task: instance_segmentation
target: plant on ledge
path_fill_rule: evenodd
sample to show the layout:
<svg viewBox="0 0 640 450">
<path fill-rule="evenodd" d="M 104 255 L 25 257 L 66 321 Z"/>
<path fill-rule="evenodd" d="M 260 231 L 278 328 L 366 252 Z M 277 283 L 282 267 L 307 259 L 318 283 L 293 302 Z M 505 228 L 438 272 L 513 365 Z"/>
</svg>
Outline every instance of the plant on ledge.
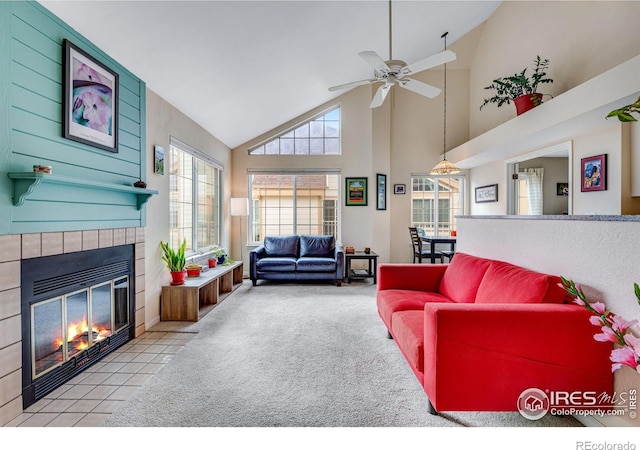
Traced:
<svg viewBox="0 0 640 450">
<path fill-rule="evenodd" d="M 594 340 L 602 342 L 612 342 L 618 346 L 611 351 L 610 358 L 612 362 L 612 373 L 619 369 L 624 365 L 629 366 L 640 373 L 640 338 L 636 337 L 630 332 L 630 328 L 639 322 L 636 320 L 628 321 L 620 316 L 606 309 L 606 307 L 603 303 L 599 302 L 590 303 L 587 299 L 581 288 L 575 284 L 573 280 L 568 280 L 561 277 L 564 289 L 574 298 L 575 303 L 585 308 L 593 314 L 589 321 L 594 325 L 601 327 L 602 332 L 594 335 Z M 634 283 L 635 294 L 640 305 L 640 286 L 636 283 Z"/>
<path fill-rule="evenodd" d="M 216 245 L 212 248 L 212 255 L 217 259 L 217 263 L 219 264 L 226 265 L 230 265 L 234 263 L 235 261 L 229 257 L 225 249 Z"/>
<path fill-rule="evenodd" d="M 640 98 L 639 96 L 635 103 L 630 104 L 618 109 L 611 111 L 605 118 L 617 117 L 620 122 L 629 122 L 638 121 L 635 117 L 630 114 L 635 113 L 640 113 Z"/>
<path fill-rule="evenodd" d="M 542 94 L 537 92 L 538 84 L 553 83 L 553 80 L 547 77 L 546 71 L 549 65 L 549 59 L 542 60 L 538 55 L 534 61 L 535 65 L 533 73 L 530 77 L 526 75 L 527 68 L 511 76 L 498 78 L 493 80 L 492 84 L 484 88 L 487 90 L 495 90 L 495 96 L 485 99 L 479 109 L 490 103 L 496 104 L 498 108 L 504 104 L 509 104 L 512 100 L 516 106 L 518 115 L 542 103 Z"/>
</svg>

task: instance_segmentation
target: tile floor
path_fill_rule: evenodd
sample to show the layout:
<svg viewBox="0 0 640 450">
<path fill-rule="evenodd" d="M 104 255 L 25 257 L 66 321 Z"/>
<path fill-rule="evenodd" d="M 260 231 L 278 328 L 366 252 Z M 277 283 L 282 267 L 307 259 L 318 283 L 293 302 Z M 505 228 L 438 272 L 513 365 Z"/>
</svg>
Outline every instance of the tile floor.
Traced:
<svg viewBox="0 0 640 450">
<path fill-rule="evenodd" d="M 141 386 L 165 365 L 195 334 L 190 333 L 159 331 L 148 331 L 142 335 L 119 348 L 74 378 L 28 408 L 19 416 L 4 426 L 6 427 L 98 427 Z"/>
</svg>

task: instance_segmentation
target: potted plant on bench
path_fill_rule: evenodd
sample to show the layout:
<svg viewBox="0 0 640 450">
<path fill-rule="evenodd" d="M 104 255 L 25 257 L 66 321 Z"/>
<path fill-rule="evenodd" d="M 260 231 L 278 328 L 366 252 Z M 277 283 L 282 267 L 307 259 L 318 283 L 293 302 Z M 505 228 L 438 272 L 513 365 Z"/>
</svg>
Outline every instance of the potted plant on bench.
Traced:
<svg viewBox="0 0 640 450">
<path fill-rule="evenodd" d="M 169 246 L 169 243 L 160 242 L 163 253 L 162 257 L 171 273 L 172 279 L 171 285 L 182 285 L 185 281 L 186 272 L 185 268 L 186 264 L 185 252 L 186 246 L 186 238 L 180 247 L 176 251 Z"/>
<path fill-rule="evenodd" d="M 533 73 L 530 77 L 526 75 L 527 68 L 511 76 L 498 78 L 493 80 L 492 84 L 483 89 L 495 90 L 495 95 L 489 98 L 485 98 L 479 109 L 490 103 L 494 103 L 499 107 L 506 103 L 509 104 L 512 100 L 516 107 L 517 116 L 541 104 L 543 94 L 537 92 L 538 84 L 553 83 L 552 79 L 548 78 L 546 73 L 549 63 L 548 59 L 542 60 L 538 55 L 534 61 L 535 65 Z"/>
<path fill-rule="evenodd" d="M 218 246 L 214 246 L 212 250 L 212 257 L 216 259 L 218 265 L 232 265 L 235 261 L 230 258 L 227 253 L 226 249 Z"/>
</svg>

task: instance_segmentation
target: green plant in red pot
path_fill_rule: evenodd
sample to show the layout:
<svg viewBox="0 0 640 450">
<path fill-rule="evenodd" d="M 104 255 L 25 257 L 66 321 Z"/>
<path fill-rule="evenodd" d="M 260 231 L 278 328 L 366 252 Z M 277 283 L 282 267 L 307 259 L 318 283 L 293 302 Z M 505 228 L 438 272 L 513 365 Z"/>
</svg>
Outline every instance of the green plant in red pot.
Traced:
<svg viewBox="0 0 640 450">
<path fill-rule="evenodd" d="M 169 243 L 160 242 L 163 253 L 162 257 L 171 273 L 173 285 L 179 285 L 184 284 L 185 280 L 186 272 L 185 268 L 186 264 L 185 252 L 186 248 L 186 238 L 177 250 L 172 249 L 169 245 Z"/>
<path fill-rule="evenodd" d="M 490 103 L 496 104 L 498 108 L 504 104 L 509 104 L 513 101 L 516 108 L 517 116 L 541 104 L 543 94 L 536 91 L 539 84 L 553 83 L 553 80 L 547 77 L 546 71 L 549 65 L 549 59 L 542 60 L 538 55 L 534 61 L 535 66 L 531 76 L 527 76 L 527 68 L 511 76 L 498 78 L 493 80 L 492 84 L 484 88 L 487 90 L 495 90 L 495 95 L 489 98 L 485 98 L 479 109 Z"/>
</svg>

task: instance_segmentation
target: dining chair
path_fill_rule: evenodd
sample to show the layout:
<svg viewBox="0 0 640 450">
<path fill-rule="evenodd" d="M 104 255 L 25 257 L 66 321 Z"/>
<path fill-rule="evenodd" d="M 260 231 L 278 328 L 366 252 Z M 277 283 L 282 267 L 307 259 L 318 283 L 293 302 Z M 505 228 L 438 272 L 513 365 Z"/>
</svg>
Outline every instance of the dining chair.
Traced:
<svg viewBox="0 0 640 450">
<path fill-rule="evenodd" d="M 418 232 L 417 227 L 409 227 L 410 235 L 412 243 L 413 249 L 413 263 L 417 263 L 415 262 L 422 263 L 423 258 L 427 261 L 431 261 L 431 252 L 430 248 L 423 248 L 423 243 Z M 441 264 L 443 255 L 439 250 L 434 253 L 435 258 L 440 259 Z"/>
<path fill-rule="evenodd" d="M 449 250 L 442 250 L 441 252 L 442 256 L 441 261 L 444 257 L 448 258 L 448 259 L 450 263 L 455 254 L 455 251 Z"/>
</svg>

